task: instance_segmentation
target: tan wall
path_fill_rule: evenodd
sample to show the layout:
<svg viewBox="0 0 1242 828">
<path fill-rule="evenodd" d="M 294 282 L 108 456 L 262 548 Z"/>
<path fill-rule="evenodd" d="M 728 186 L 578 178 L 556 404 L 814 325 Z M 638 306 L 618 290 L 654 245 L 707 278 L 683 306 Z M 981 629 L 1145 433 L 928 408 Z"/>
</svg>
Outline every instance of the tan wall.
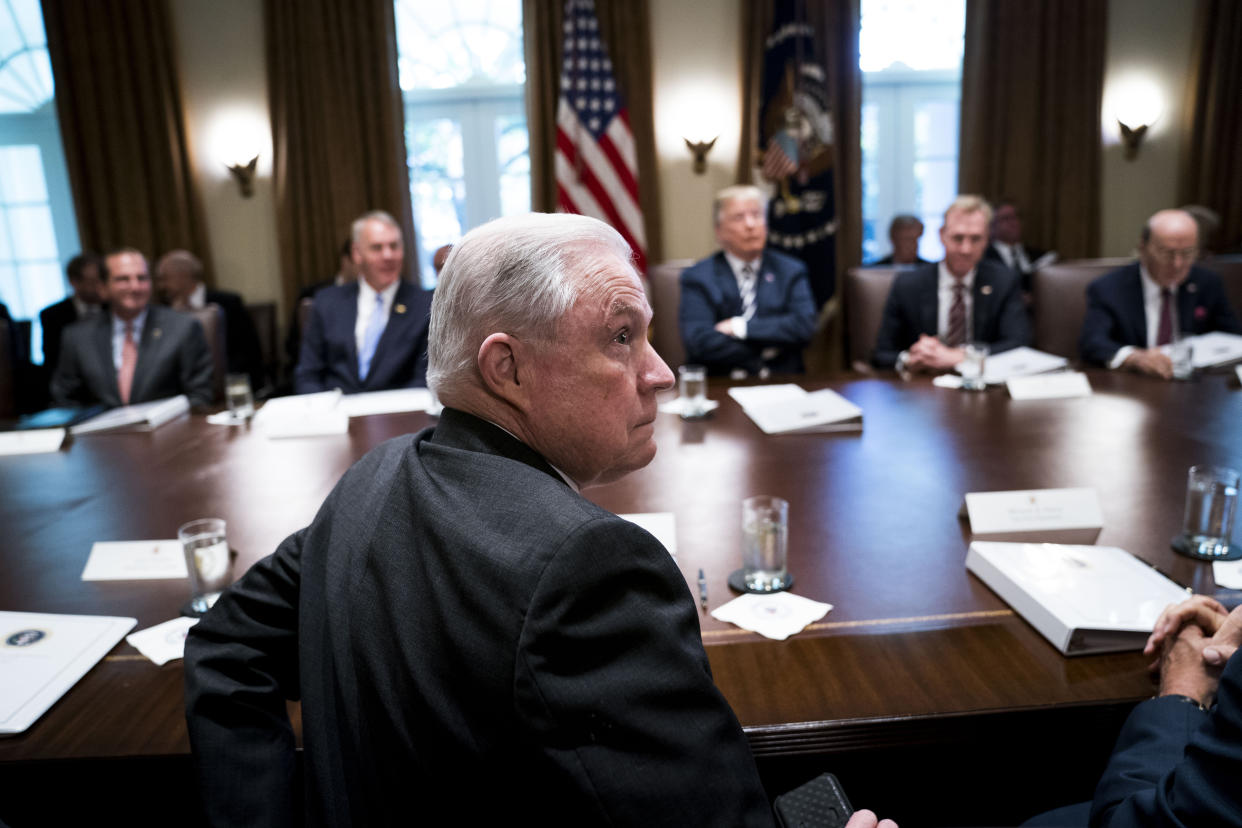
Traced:
<svg viewBox="0 0 1242 828">
<path fill-rule="evenodd" d="M 217 287 L 240 292 L 248 302 L 280 301 L 279 263 L 271 172 L 272 154 L 264 48 L 263 4 L 254 0 L 172 0 L 171 7 L 188 131 L 194 156 L 194 165 L 204 204 Z M 240 138 L 239 153 L 251 144 L 260 156 L 254 197 L 243 199 L 222 158 Z"/>
</svg>

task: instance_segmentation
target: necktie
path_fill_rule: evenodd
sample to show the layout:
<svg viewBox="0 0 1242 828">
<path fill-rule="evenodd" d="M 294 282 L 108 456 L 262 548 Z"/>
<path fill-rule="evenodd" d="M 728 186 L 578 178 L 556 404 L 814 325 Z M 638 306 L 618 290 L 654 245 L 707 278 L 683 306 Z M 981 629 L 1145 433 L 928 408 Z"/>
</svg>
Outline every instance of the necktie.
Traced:
<svg viewBox="0 0 1242 828">
<path fill-rule="evenodd" d="M 1161 292 L 1161 299 L 1160 316 L 1156 342 L 1156 346 L 1171 344 L 1173 327 L 1172 306 L 1172 291 L 1164 288 Z"/>
<path fill-rule="evenodd" d="M 951 347 L 958 347 L 966 341 L 966 316 L 965 285 L 960 279 L 954 281 L 953 290 L 953 300 L 950 308 L 948 320 L 948 328 L 945 340 L 945 344 Z"/>
<path fill-rule="evenodd" d="M 125 322 L 125 334 L 122 346 L 122 354 L 121 365 L 118 377 L 118 388 L 122 404 L 128 404 L 131 392 L 134 373 L 136 365 L 138 350 L 134 337 L 133 326 L 132 322 Z"/>
<path fill-rule="evenodd" d="M 383 306 L 383 296 L 376 294 L 376 306 L 373 310 L 364 333 L 362 348 L 359 354 L 359 378 L 365 381 L 379 341 L 386 324 L 386 319 Z"/>
<path fill-rule="evenodd" d="M 743 310 L 743 318 L 748 320 L 754 315 L 756 302 L 757 282 L 755 270 L 747 263 L 742 269 L 742 282 L 740 288 Z"/>
</svg>

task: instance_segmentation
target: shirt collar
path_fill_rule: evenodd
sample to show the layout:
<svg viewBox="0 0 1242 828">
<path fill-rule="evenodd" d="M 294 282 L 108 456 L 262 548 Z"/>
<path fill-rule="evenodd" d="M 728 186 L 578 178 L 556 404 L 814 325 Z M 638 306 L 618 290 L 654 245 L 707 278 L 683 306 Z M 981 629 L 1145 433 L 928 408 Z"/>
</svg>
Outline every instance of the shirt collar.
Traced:
<svg viewBox="0 0 1242 828">
<path fill-rule="evenodd" d="M 762 254 L 751 261 L 747 261 L 740 258 L 727 251 L 723 251 L 727 262 L 736 277 L 739 277 L 744 266 L 749 265 L 754 273 L 758 275 L 762 258 Z"/>
<path fill-rule="evenodd" d="M 1145 303 L 1149 303 L 1158 300 L 1161 295 L 1163 289 L 1151 276 L 1140 261 L 1139 270 L 1142 290 Z M 1171 289 L 1176 295 L 1177 287 Z"/>
<path fill-rule="evenodd" d="M 141 334 L 144 328 L 149 308 L 144 308 L 132 321 L 137 341 L 141 339 Z M 123 336 L 126 323 L 114 314 L 111 314 L 112 320 L 112 330 L 114 336 Z"/>
<path fill-rule="evenodd" d="M 959 280 L 952 274 L 947 267 L 944 261 L 941 261 L 938 266 L 939 280 L 939 287 L 951 289 Z M 973 286 L 973 281 L 977 270 L 977 266 L 969 271 L 960 281 L 969 291 Z"/>
<path fill-rule="evenodd" d="M 560 469 L 549 461 L 545 456 L 544 460 L 564 481 L 573 491 L 580 494 L 581 490 L 580 486 L 571 478 Z M 479 418 L 503 431 L 515 440 L 524 444 L 524 442 L 509 430 L 486 418 L 480 417 Z"/>
<path fill-rule="evenodd" d="M 379 292 L 375 291 L 365 279 L 359 277 L 358 282 L 361 297 L 368 303 L 374 303 L 374 297 L 378 295 L 382 297 L 386 306 L 391 302 L 400 286 L 402 280 L 398 279 L 390 285 Z"/>
<path fill-rule="evenodd" d="M 190 294 L 187 301 L 190 308 L 197 309 L 205 308 L 206 302 L 206 289 L 204 284 L 200 282 Z"/>
</svg>

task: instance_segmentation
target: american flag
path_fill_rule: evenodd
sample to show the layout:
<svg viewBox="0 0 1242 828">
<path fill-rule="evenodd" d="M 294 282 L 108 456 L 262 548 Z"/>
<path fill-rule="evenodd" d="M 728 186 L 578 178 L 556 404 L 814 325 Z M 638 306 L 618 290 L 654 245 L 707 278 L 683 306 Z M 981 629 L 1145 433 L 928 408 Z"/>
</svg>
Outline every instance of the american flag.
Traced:
<svg viewBox="0 0 1242 828">
<path fill-rule="evenodd" d="M 646 246 L 639 200 L 638 173 L 634 143 L 625 106 L 615 84 L 611 63 L 600 38 L 593 0 L 565 0 L 563 61 L 557 116 L 557 148 L 555 156 L 559 211 L 593 216 L 612 225 L 632 247 L 640 274 L 646 271 Z"/>
</svg>

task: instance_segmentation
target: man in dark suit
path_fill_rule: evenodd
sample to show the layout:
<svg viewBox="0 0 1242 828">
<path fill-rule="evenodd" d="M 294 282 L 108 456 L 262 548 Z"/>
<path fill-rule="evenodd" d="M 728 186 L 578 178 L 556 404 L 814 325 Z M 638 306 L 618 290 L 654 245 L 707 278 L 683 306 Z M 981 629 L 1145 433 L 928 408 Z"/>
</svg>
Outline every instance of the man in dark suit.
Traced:
<svg viewBox="0 0 1242 828">
<path fill-rule="evenodd" d="M 500 824 L 521 815 L 542 825 L 773 825 L 771 813 L 740 725 L 712 681 L 693 600 L 675 561 L 651 534 L 582 498 L 578 489 L 616 480 L 653 459 L 657 392 L 673 386 L 673 376 L 646 340 L 651 313 L 624 239 L 603 223 L 583 216 L 535 214 L 498 220 L 467 233 L 440 278 L 431 323 L 429 379 L 445 407 L 437 426 L 382 444 L 345 474 L 312 522 L 232 586 L 189 634 L 185 651 L 187 720 L 205 803 L 213 824 L 291 824 L 304 803 L 307 823 L 319 825 Z M 294 790 L 294 744 L 284 700 L 300 696 L 306 784 Z"/>
<path fill-rule="evenodd" d="M 62 337 L 65 328 L 77 321 L 102 312 L 102 283 L 100 269 L 101 261 L 97 255 L 87 250 L 69 260 L 66 270 L 72 292 L 69 297 L 44 309 L 40 313 L 44 359 L 43 363 L 49 375 L 58 364 Z"/>
<path fill-rule="evenodd" d="M 1173 209 L 1156 212 L 1143 227 L 1139 247 L 1139 261 L 1095 279 L 1087 288 L 1087 306 L 1079 341 L 1080 353 L 1084 361 L 1113 368 L 1124 368 L 1167 379 L 1173 376 L 1172 359 L 1160 349 L 1182 336 L 1218 331 L 1242 334 L 1242 326 L 1230 306 L 1219 276 L 1194 264 L 1198 250 L 1198 227 L 1190 213 Z"/>
<path fill-rule="evenodd" d="M 207 287 L 203 280 L 203 266 L 198 258 L 187 250 L 172 250 L 160 258 L 156 268 L 156 286 L 162 301 L 177 311 L 203 308 L 208 304 L 216 304 L 223 313 L 228 369 L 230 373 L 243 373 L 249 375 L 253 390 L 263 388 L 265 377 L 261 347 L 253 319 L 239 294 Z"/>
<path fill-rule="evenodd" d="M 873 266 L 895 266 L 902 265 L 909 266 L 930 264 L 918 255 L 919 241 L 924 232 L 924 224 L 918 217 L 910 214 L 899 214 L 892 219 L 889 228 L 891 251 L 889 255 L 872 263 Z"/>
<path fill-rule="evenodd" d="M 805 265 L 795 258 L 765 248 L 767 236 L 765 197 L 757 187 L 733 186 L 718 193 L 713 206 L 716 236 L 722 250 L 684 270 L 680 278 L 679 326 L 688 363 L 703 364 L 711 374 L 739 374 L 796 373 L 804 371 L 802 352 L 814 333 L 817 313 Z"/>
<path fill-rule="evenodd" d="M 352 226 L 352 256 L 360 278 L 353 284 L 325 288 L 316 294 L 295 371 L 294 392 L 300 394 L 340 388 L 345 394 L 425 385 L 427 333 L 432 294 L 402 279 L 404 254 L 401 228 L 391 216 L 381 211 L 373 211 L 357 219 Z"/>
<path fill-rule="evenodd" d="M 284 350 L 290 366 L 296 367 L 300 353 L 303 332 L 301 328 L 301 305 L 303 300 L 312 299 L 323 289 L 334 286 L 342 286 L 354 283 L 358 276 L 352 257 L 352 237 L 346 237 L 339 251 L 337 273 L 332 277 L 304 287 L 300 290 L 292 311 Z"/>
<path fill-rule="evenodd" d="M 897 274 L 884 308 L 872 361 L 878 367 L 914 371 L 940 372 L 950 370 L 964 358 L 963 346 L 970 341 L 987 343 L 994 354 L 1030 343 L 1030 322 L 1023 304 L 1018 276 L 1004 267 L 981 260 L 987 240 L 987 230 L 992 211 L 988 203 L 976 195 L 960 195 L 947 209 L 939 235 L 946 251 L 944 261 Z"/>
<path fill-rule="evenodd" d="M 101 403 L 111 407 L 185 394 L 194 407 L 206 406 L 212 399 L 212 362 L 203 332 L 196 319 L 150 303 L 151 285 L 146 258 L 136 249 L 123 248 L 105 256 L 103 263 L 104 289 L 110 312 L 75 323 L 65 330 L 61 353 L 50 387 L 56 405 L 92 404 Z"/>
<path fill-rule="evenodd" d="M 989 243 L 984 255 L 985 261 L 991 261 L 1008 267 L 1019 275 L 1023 291 L 1030 293 L 1032 275 L 1038 268 L 1055 260 L 1057 255 L 1027 245 L 1023 242 L 1021 216 L 1017 203 L 1009 199 L 1003 199 L 995 203 Z"/>
</svg>

